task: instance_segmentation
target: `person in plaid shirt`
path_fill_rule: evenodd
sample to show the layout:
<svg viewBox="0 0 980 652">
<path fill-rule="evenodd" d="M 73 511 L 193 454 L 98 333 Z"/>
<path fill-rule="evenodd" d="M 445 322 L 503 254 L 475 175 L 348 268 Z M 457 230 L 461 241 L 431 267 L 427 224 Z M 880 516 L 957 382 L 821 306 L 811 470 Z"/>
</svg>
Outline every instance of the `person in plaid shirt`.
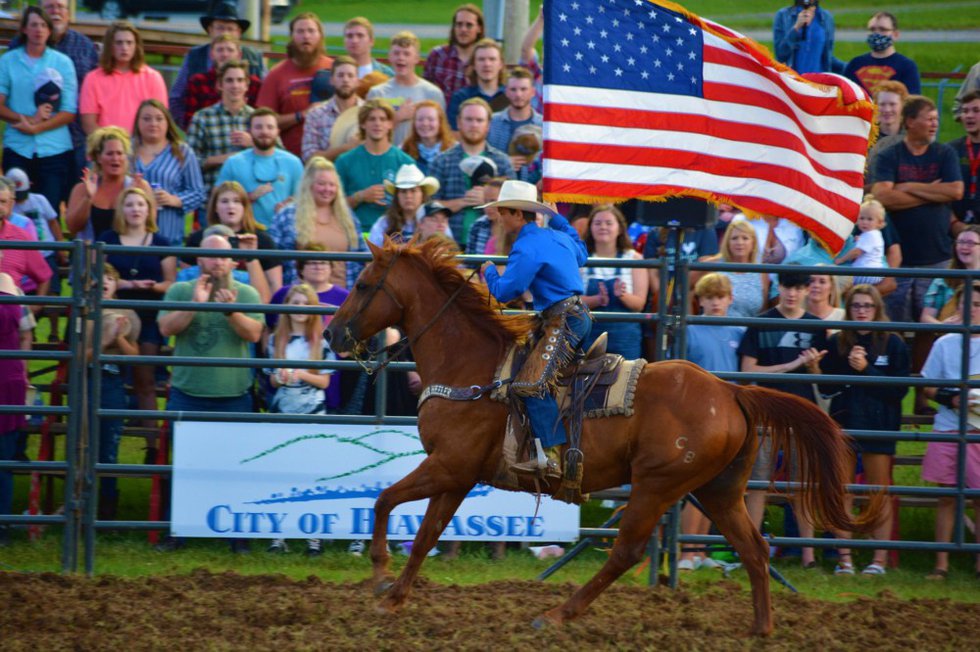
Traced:
<svg viewBox="0 0 980 652">
<path fill-rule="evenodd" d="M 448 44 L 437 46 L 431 50 L 425 62 L 423 77 L 443 90 L 445 97 L 445 104 L 448 105 L 456 91 L 467 85 L 466 69 L 477 42 L 485 36 L 485 25 L 482 10 L 473 4 L 469 3 L 460 6 L 455 11 Z"/>
<path fill-rule="evenodd" d="M 332 161 L 341 154 L 359 145 L 360 141 L 356 139 L 331 147 L 330 140 L 333 126 L 341 114 L 349 108 L 363 104 L 363 100 L 357 95 L 358 79 L 357 64 L 351 57 L 341 55 L 335 58 L 331 73 L 331 80 L 334 90 L 334 95 L 330 100 L 313 106 L 307 113 L 302 142 L 302 157 L 305 162 L 316 156 L 322 156 Z"/>
<path fill-rule="evenodd" d="M 193 75 L 188 82 L 184 105 L 185 110 L 182 124 L 189 125 L 194 114 L 199 110 L 217 103 L 221 98 L 220 92 L 217 88 L 217 71 L 225 62 L 233 60 L 242 60 L 242 51 L 240 42 L 231 35 L 225 34 L 213 38 L 211 46 L 211 58 L 214 62 L 214 66 L 206 72 Z M 246 97 L 246 103 L 254 108 L 261 85 L 261 79 L 253 73 L 249 75 L 249 85 Z"/>
<path fill-rule="evenodd" d="M 253 146 L 248 127 L 248 119 L 255 110 L 246 104 L 246 92 L 249 86 L 248 64 L 240 61 L 230 61 L 223 64 L 217 72 L 217 87 L 221 95 L 221 102 L 202 109 L 194 114 L 187 132 L 189 144 L 193 149 L 202 167 L 206 191 L 209 195 L 221 165 L 232 155 Z"/>
<path fill-rule="evenodd" d="M 492 111 L 488 103 L 481 98 L 470 98 L 461 105 L 458 118 L 460 142 L 437 156 L 430 165 L 429 174 L 439 180 L 440 188 L 433 197 L 453 211 L 450 226 L 462 249 L 466 246 L 471 226 L 480 214 L 474 207 L 484 202 L 484 192 L 482 186 L 474 184 L 470 177 L 459 167 L 464 158 L 472 156 L 481 156 L 492 160 L 496 167 L 497 175 L 512 179 L 515 175 L 508 155 L 486 143 Z"/>
</svg>

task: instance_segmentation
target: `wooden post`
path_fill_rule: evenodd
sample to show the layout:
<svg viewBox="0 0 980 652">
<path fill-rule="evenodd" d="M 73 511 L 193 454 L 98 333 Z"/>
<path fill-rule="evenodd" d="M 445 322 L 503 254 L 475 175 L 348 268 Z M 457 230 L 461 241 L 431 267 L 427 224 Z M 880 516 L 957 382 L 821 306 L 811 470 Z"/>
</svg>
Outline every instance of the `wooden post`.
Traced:
<svg viewBox="0 0 980 652">
<path fill-rule="evenodd" d="M 520 58 L 520 50 L 523 37 L 529 25 L 529 0 L 506 0 L 506 9 L 504 13 L 504 36 L 503 41 L 505 62 L 509 65 L 516 65 Z"/>
</svg>

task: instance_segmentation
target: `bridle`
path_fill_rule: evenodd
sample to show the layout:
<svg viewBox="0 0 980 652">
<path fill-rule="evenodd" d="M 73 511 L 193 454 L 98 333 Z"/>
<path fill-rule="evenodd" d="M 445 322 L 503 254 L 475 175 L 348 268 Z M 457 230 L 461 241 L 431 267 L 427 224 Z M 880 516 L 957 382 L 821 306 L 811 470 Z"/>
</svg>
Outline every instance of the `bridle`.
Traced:
<svg viewBox="0 0 980 652">
<path fill-rule="evenodd" d="M 422 336 L 434 325 L 478 272 L 479 268 L 474 269 L 426 324 L 411 338 L 404 336 L 397 342 L 389 346 L 383 345 L 374 350 L 370 350 L 365 341 L 356 339 L 351 332 L 350 324 L 356 321 L 370 305 L 379 291 L 383 291 L 399 310 L 404 311 L 404 307 L 386 284 L 387 276 L 396 264 L 401 252 L 399 248 L 377 282 L 367 292 L 367 297 L 355 313 L 348 321 L 344 329 L 344 336 L 355 343 L 351 350 L 351 357 L 359 364 L 366 374 L 370 375 L 387 367 L 390 363 L 395 361 L 409 348 L 419 341 Z M 375 362 L 377 357 L 388 348 L 395 348 L 380 364 Z"/>
</svg>

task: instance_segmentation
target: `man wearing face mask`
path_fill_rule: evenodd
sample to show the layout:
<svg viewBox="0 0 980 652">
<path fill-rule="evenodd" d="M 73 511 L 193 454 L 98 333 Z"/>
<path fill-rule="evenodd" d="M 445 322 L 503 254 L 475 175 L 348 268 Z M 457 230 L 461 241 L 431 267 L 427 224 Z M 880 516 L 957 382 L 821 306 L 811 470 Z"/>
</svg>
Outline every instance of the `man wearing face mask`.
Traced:
<svg viewBox="0 0 980 652">
<path fill-rule="evenodd" d="M 852 59 L 847 65 L 844 71 L 845 76 L 860 84 L 872 95 L 876 92 L 878 84 L 887 80 L 895 80 L 903 83 L 910 94 L 917 95 L 921 93 L 920 78 L 918 67 L 914 61 L 898 53 L 894 44 L 899 37 L 897 19 L 893 14 L 886 12 L 877 12 L 871 18 L 868 24 L 869 33 L 867 41 L 871 51 Z"/>
<path fill-rule="evenodd" d="M 778 61 L 787 65 L 800 73 L 830 72 L 843 73 L 845 63 L 833 56 L 834 34 L 835 30 L 833 16 L 819 5 L 819 0 L 796 0 L 793 5 L 779 10 L 774 18 L 773 28 L 775 53 Z"/>
</svg>

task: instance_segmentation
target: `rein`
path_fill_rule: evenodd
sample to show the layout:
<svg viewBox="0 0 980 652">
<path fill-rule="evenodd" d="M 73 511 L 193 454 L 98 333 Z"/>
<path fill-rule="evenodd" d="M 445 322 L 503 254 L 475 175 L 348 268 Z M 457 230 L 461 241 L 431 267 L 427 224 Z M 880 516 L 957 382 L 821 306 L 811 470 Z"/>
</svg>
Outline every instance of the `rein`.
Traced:
<svg viewBox="0 0 980 652">
<path fill-rule="evenodd" d="M 404 336 L 397 342 L 389 346 L 382 346 L 373 351 L 369 350 L 366 344 L 360 341 L 351 354 L 354 360 L 360 365 L 367 375 L 371 375 L 386 368 L 390 363 L 397 360 L 406 350 L 419 341 L 422 336 L 435 324 L 479 271 L 476 267 L 448 298 L 431 319 L 411 338 Z M 371 288 L 369 298 L 348 322 L 354 322 L 370 304 L 379 290 L 383 290 L 399 309 L 404 310 L 403 306 L 385 284 L 387 276 L 396 263 L 401 250 L 397 249 L 391 263 L 385 270 L 378 282 Z M 386 359 L 379 363 L 374 362 L 376 358 L 383 350 L 397 347 Z M 346 331 L 347 337 L 353 338 L 348 324 Z M 360 351 L 367 351 L 367 357 L 360 356 Z M 474 385 L 470 389 L 480 387 Z M 488 385 L 486 389 L 494 389 Z"/>
</svg>

